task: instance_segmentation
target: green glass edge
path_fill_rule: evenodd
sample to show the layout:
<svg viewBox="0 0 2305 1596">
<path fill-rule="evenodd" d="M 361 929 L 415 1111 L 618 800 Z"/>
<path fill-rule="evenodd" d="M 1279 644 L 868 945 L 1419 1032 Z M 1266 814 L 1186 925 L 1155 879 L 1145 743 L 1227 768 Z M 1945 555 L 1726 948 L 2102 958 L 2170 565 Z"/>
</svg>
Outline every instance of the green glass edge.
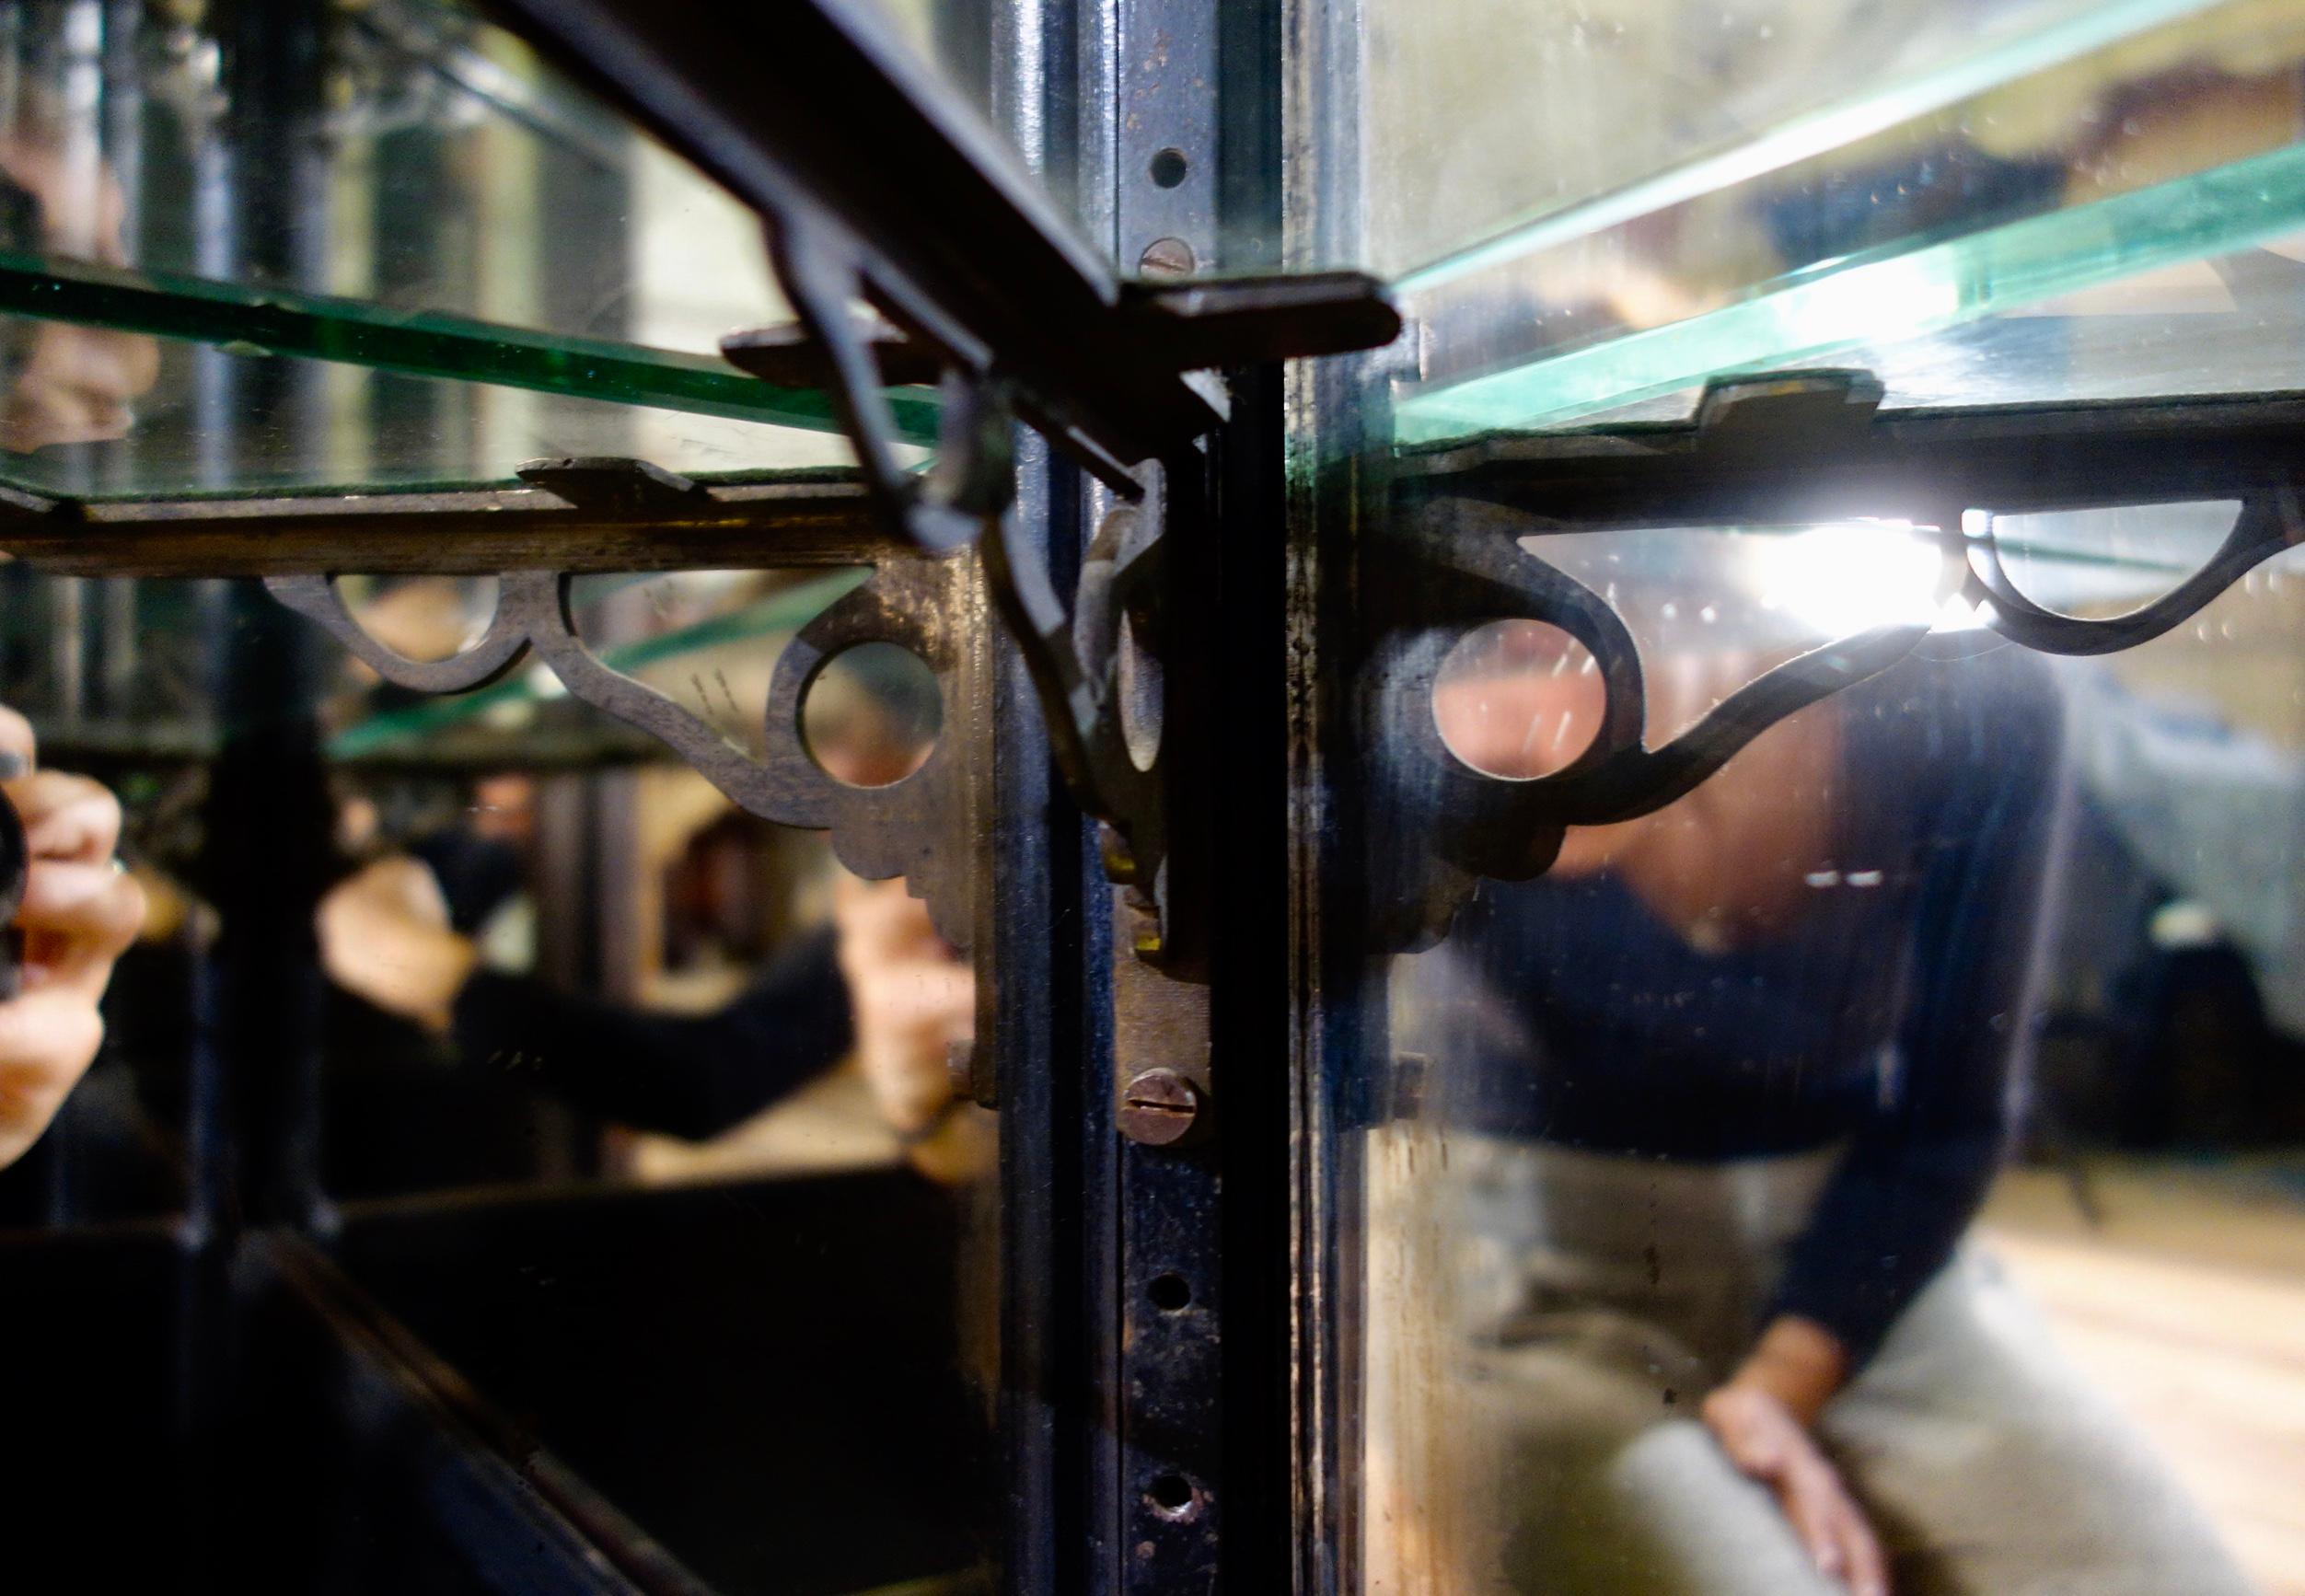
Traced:
<svg viewBox="0 0 2305 1596">
<path fill-rule="evenodd" d="M 863 584 L 872 573 L 869 569 L 851 569 L 798 584 L 729 613 L 601 653 L 603 663 L 625 673 L 689 652 L 798 629 Z M 478 717 L 501 704 L 538 700 L 540 695 L 526 676 L 517 676 L 470 693 L 428 700 L 357 722 L 330 737 L 326 752 L 331 759 L 354 759 L 377 754 L 398 742 L 415 739 Z"/>
<path fill-rule="evenodd" d="M 2305 226 L 2305 145 L 2299 145 L 2133 192 L 1915 249 L 1900 244 L 1820 265 L 1719 310 L 1399 399 L 1395 409 L 1396 444 L 1430 445 L 1488 432 L 1559 425 L 1616 407 L 1679 391 L 1717 376 L 1816 361 L 1857 348 L 1922 335 L 2139 273 L 2246 249 Z"/>
<path fill-rule="evenodd" d="M 308 358 L 414 376 L 481 383 L 823 432 L 843 431 L 826 392 L 776 387 L 710 356 L 556 334 L 424 311 L 399 311 L 367 301 L 250 287 L 172 273 L 141 272 L 63 259 L 0 251 L 0 312 L 202 343 L 239 353 Z M 894 389 L 887 393 L 899 434 L 908 443 L 932 445 L 936 438 L 939 400 L 929 389 Z"/>
<path fill-rule="evenodd" d="M 1722 190 L 1855 143 L 2016 81 L 2212 8 L 2221 0 L 2119 0 L 2091 6 L 2000 46 L 1848 102 L 1796 117 L 1743 144 L 1671 169 L 1635 184 L 1535 216 L 1401 274 L 1394 285 L 1403 296 L 1437 289 L 1465 277 Z"/>
</svg>

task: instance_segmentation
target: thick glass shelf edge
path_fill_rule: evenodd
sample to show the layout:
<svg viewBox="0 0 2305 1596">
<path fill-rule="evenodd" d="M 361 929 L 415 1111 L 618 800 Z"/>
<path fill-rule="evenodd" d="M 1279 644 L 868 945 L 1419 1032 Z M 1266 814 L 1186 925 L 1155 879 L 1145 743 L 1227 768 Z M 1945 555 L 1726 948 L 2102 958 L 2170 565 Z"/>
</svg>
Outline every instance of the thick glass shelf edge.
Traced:
<svg viewBox="0 0 2305 1596">
<path fill-rule="evenodd" d="M 1558 425 L 1727 376 L 1824 360 L 1854 348 L 1924 335 L 2141 273 L 2253 247 L 2305 226 L 2305 144 L 2132 192 L 1929 245 L 1854 256 L 1809 269 L 1750 298 L 1697 317 L 1616 338 L 1442 387 L 1404 393 L 1395 406 L 1396 443 L 1404 445 L 1441 443 L 1483 433 Z"/>
<path fill-rule="evenodd" d="M 2211 8 L 2222 0 L 2120 0 L 2092 6 L 1986 52 L 1859 98 L 1791 119 L 1743 145 L 1686 163 L 1636 184 L 1538 215 L 1401 274 L 1393 286 L 1402 298 L 1442 288 L 1463 279 L 1811 159 Z"/>
<path fill-rule="evenodd" d="M 81 505 L 95 511 L 97 518 L 112 524 L 135 517 L 140 508 L 209 505 L 247 508 L 250 514 L 291 515 L 306 503 L 321 505 L 352 500 L 386 509 L 418 507 L 468 509 L 472 506 L 418 506 L 416 502 L 437 496 L 515 492 L 533 486 L 515 475 L 494 478 L 447 476 L 378 482 L 350 480 L 338 483 L 297 481 L 272 484 L 258 477 L 227 485 L 156 491 L 133 487 L 110 492 L 59 492 L 26 483 L 9 470 L 9 456 L 0 452 L 0 518 L 9 514 L 52 514 L 61 506 Z M 683 479 L 703 487 L 733 489 L 769 486 L 861 486 L 861 473 L 850 466 L 763 467 L 678 472 Z"/>
<path fill-rule="evenodd" d="M 824 432 L 841 431 L 828 396 L 820 390 L 777 388 L 709 356 L 557 334 L 423 311 L 398 311 L 366 301 L 263 289 L 170 273 L 141 272 L 59 258 L 0 251 L 0 313 L 212 345 L 237 353 L 308 358 L 419 376 L 481 383 Z M 900 433 L 907 443 L 933 444 L 939 403 L 928 390 L 898 389 L 889 394 Z"/>
</svg>

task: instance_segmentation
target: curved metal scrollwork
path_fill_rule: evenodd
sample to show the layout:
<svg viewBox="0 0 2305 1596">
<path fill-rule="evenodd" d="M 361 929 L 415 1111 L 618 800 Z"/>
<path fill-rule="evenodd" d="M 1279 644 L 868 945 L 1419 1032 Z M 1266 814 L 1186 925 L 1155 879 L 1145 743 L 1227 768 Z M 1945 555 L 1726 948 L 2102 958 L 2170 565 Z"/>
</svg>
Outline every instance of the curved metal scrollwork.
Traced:
<svg viewBox="0 0 2305 1596">
<path fill-rule="evenodd" d="M 970 865 L 970 804 L 959 774 L 965 736 L 950 711 L 964 650 L 966 564 L 907 560 L 888 563 L 797 631 L 778 660 L 770 686 L 763 758 L 756 758 L 676 700 L 602 662 L 583 640 L 571 611 L 571 576 L 545 570 L 504 572 L 495 614 L 477 643 L 440 661 L 412 661 L 373 638 L 346 606 L 332 576 L 301 575 L 268 578 L 266 586 L 281 601 L 319 624 L 388 681 L 423 692 L 464 692 L 501 679 L 534 652 L 573 696 L 655 736 L 746 812 L 785 826 L 829 831 L 837 857 L 866 878 L 908 877 L 948 942 L 966 947 L 972 929 L 964 881 Z M 935 676 L 948 708 L 945 729 L 918 770 L 886 787 L 854 787 L 829 774 L 807 750 L 800 722 L 803 700 L 823 665 L 849 647 L 866 642 L 890 642 L 918 655 Z"/>
<path fill-rule="evenodd" d="M 2261 562 L 2305 540 L 2305 519 L 2297 485 L 2283 481 L 2244 500 L 2232 529 L 2202 568 L 2161 597 L 2128 614 L 2101 618 L 2078 618 L 2045 609 L 2022 594 L 2007 572 L 1998 546 L 1989 531 L 1970 542 L 1964 596 L 1977 607 L 1984 625 L 2020 645 L 2046 653 L 2079 656 L 2113 653 L 2147 642 L 2184 623 Z"/>
<path fill-rule="evenodd" d="M 1413 944 L 1441 934 L 1474 879 L 1526 880 L 1551 867 L 1569 827 L 1612 824 L 1654 812 L 1689 793 L 1774 723 L 1897 664 L 1929 632 L 1927 624 L 1885 625 L 1815 648 L 1764 672 L 1660 747 L 1650 747 L 1648 686 L 1636 642 L 1606 599 L 1581 581 L 1518 549 L 1515 538 L 1530 530 L 1527 516 L 1476 501 L 1434 501 L 1408 533 L 1419 553 L 1417 581 L 1394 586 L 1398 607 L 1378 617 L 1367 746 L 1384 762 L 1373 785 L 1373 836 L 1428 838 L 1429 857 L 1396 859 L 1393 881 L 1379 880 L 1379 913 L 1399 941 Z M 1558 772 L 1523 780 L 1489 775 L 1464 762 L 1444 743 L 1435 711 L 1435 688 L 1445 655 L 1468 631 L 1488 622 L 1513 619 L 1545 621 L 1575 638 L 1590 651 L 1604 687 L 1600 723 L 1583 752 Z"/>
<path fill-rule="evenodd" d="M 1932 629 L 1925 624 L 1883 626 L 1827 642 L 1765 672 L 1660 747 L 1648 746 L 1648 689 L 1631 635 L 1601 595 L 1519 547 L 1532 533 L 1908 517 L 1915 528 L 1942 527 L 1940 599 L 1959 591 L 1986 629 L 2037 653 L 2091 656 L 2134 647 L 2183 624 L 2258 563 L 2305 540 L 2305 400 L 2190 400 L 2135 407 L 1877 415 L 1881 387 L 1863 373 L 1811 373 L 1716 383 L 1689 427 L 1636 427 L 1589 435 L 1487 440 L 1411 462 L 1431 487 L 1379 547 L 1411 575 L 1372 584 L 1367 746 L 1377 753 L 1372 836 L 1429 839 L 1406 856 L 1378 862 L 1375 910 L 1399 946 L 1441 934 L 1475 878 L 1529 879 L 1552 864 L 1569 826 L 1606 824 L 1649 815 L 1685 795 L 1774 723 L 1903 661 Z M 1516 781 L 1477 771 L 1446 747 L 1435 715 L 1434 688 L 1445 655 L 1470 630 L 1492 620 L 1546 621 L 1591 652 L 1604 689 L 1600 727 L 1581 756 L 1553 774 Z M 2166 595 L 2127 614 L 2095 619 L 2060 614 L 2029 598 L 2007 570 L 1991 515 L 2234 498 L 2241 510 L 2220 547 Z"/>
</svg>

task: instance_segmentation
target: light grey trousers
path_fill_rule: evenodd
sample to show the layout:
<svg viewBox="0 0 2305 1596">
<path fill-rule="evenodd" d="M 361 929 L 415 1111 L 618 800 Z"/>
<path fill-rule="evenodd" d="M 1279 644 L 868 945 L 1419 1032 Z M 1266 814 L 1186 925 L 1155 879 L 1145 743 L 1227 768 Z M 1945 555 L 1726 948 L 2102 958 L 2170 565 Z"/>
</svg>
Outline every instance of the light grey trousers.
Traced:
<svg viewBox="0 0 2305 1596">
<path fill-rule="evenodd" d="M 1830 1165 L 1823 1156 L 1697 1166 L 1586 1154 L 1451 1134 L 1442 1150 L 1381 1149 L 1372 1160 L 1369 1588 L 1386 1596 L 1833 1596 L 1766 1491 L 1733 1470 L 1695 1417 L 1697 1404 L 1748 1347 L 1785 1254 Z M 2057 1358 L 2043 1325 L 1986 1257 L 1960 1255 L 1904 1313 L 1881 1352 L 1826 1413 L 1823 1439 L 1885 1542 L 1897 1596 L 2240 1596 L 2252 1587 L 2135 1430 Z"/>
</svg>

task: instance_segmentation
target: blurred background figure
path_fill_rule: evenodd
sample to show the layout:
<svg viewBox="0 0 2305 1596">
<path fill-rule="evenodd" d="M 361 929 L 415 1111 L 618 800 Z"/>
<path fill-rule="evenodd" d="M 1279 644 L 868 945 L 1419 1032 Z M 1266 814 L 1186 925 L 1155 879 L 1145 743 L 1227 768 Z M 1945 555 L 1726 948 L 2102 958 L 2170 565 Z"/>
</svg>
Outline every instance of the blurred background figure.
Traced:
<svg viewBox="0 0 2305 1596">
<path fill-rule="evenodd" d="M 1573 830 L 1551 873 L 1533 884 L 1484 884 L 1439 948 L 1399 962 L 1393 1014 L 1401 1047 L 1428 1061 L 1424 1115 L 1447 1152 L 1417 1186 L 1393 1190 L 1383 1233 L 1445 1237 L 1410 1289 L 1432 1291 L 1455 1394 L 1421 1418 L 1384 1407 L 1382 1454 L 1450 1455 L 1418 1501 L 1402 1502 L 1407 1563 L 1459 1590 L 1499 1577 L 1526 1591 L 1950 1591 L 2250 1590 L 2214 1533 L 2141 1439 L 2056 1352 L 2005 1279 L 1962 1246 L 2010 1146 L 2029 1064 L 2068 802 L 2058 691 L 2040 662 L 2011 650 L 1912 661 L 1778 725 L 1685 800 L 1640 821 Z M 1545 776 L 1580 754 L 1599 723 L 1602 678 L 1565 632 L 1523 621 L 1473 634 L 1442 671 L 1433 710 L 1444 741 L 1465 763 L 1509 779 Z M 1766 628 L 1714 621 L 1715 583 L 1701 624 L 1675 625 L 1688 589 L 1612 568 L 1612 604 L 1633 619 L 1651 669 L 1650 745 L 1659 746 L 1786 651 Z"/>
</svg>

